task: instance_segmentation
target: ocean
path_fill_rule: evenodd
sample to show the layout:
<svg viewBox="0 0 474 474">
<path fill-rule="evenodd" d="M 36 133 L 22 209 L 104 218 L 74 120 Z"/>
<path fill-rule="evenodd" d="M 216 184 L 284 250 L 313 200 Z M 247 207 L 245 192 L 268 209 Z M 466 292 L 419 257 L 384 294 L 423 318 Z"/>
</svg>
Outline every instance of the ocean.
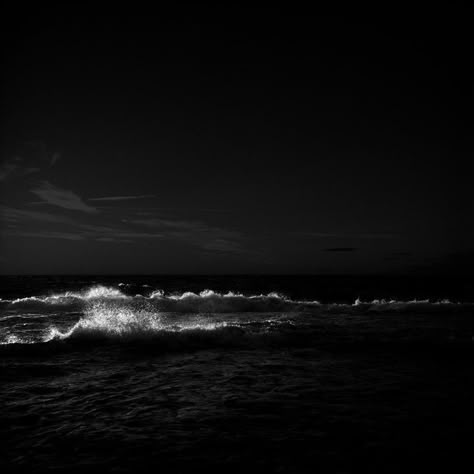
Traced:
<svg viewBox="0 0 474 474">
<path fill-rule="evenodd" d="M 472 463 L 473 417 L 473 331 L 474 289 L 472 279 L 330 276 L 24 276 L 0 277 L 0 469 L 17 472 L 84 472 L 88 469 L 116 472 L 155 470 L 162 472 L 335 472 L 426 472 L 439 469 L 460 472 L 466 462 Z"/>
</svg>

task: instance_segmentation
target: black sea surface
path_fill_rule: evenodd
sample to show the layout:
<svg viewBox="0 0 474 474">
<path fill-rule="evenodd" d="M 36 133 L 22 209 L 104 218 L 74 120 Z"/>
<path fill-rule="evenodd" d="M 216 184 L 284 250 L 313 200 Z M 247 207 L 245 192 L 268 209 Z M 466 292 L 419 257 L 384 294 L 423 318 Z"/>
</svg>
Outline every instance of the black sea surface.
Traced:
<svg viewBox="0 0 474 474">
<path fill-rule="evenodd" d="M 159 470 L 163 472 L 339 472 L 431 472 L 437 469 L 459 472 L 471 463 L 473 432 L 473 281 L 469 279 L 361 277 L 219 276 L 26 276 L 0 278 L 0 468 L 9 470 L 82 472 L 92 468 L 108 472 Z"/>
</svg>

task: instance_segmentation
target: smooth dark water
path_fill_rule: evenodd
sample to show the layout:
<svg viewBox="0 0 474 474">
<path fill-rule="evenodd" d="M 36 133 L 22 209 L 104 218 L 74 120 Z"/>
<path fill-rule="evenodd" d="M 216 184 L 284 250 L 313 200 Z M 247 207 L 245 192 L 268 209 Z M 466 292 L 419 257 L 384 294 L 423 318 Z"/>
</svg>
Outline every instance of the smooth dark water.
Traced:
<svg viewBox="0 0 474 474">
<path fill-rule="evenodd" d="M 109 472 L 153 470 L 165 472 L 189 472 L 204 469 L 208 472 L 429 472 L 437 469 L 459 471 L 470 458 L 473 430 L 473 288 L 470 280 L 331 277 L 68 277 L 2 277 L 0 297 L 0 431 L 2 452 L 0 466 L 10 470 L 83 472 L 92 468 Z"/>
</svg>

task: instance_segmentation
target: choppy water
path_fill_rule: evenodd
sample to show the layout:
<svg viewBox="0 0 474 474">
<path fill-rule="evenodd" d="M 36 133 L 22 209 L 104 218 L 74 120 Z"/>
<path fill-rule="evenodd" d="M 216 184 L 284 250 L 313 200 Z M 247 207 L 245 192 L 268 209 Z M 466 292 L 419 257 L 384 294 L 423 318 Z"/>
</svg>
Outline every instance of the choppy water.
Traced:
<svg viewBox="0 0 474 474">
<path fill-rule="evenodd" d="M 337 278 L 215 277 L 3 277 L 0 296 L 1 418 L 2 455 L 0 465 L 17 470 L 66 469 L 79 472 L 91 467 L 114 471 L 134 471 L 150 467 L 181 472 L 205 468 L 209 471 L 310 472 L 397 472 L 401 469 L 455 468 L 468 458 L 473 426 L 472 394 L 473 310 L 471 281 L 416 281 Z"/>
</svg>

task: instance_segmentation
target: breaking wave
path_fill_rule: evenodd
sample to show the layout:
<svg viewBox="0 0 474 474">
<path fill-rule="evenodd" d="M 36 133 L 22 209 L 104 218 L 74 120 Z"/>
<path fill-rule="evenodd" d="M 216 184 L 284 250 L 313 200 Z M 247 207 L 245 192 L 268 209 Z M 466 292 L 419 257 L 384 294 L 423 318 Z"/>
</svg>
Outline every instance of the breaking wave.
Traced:
<svg viewBox="0 0 474 474">
<path fill-rule="evenodd" d="M 237 324 L 233 324 L 226 321 L 213 321 L 209 319 L 195 318 L 178 320 L 167 319 L 159 313 L 151 312 L 146 309 L 137 310 L 131 307 L 125 307 L 107 303 L 99 302 L 93 304 L 82 318 L 70 329 L 65 331 L 52 327 L 42 342 L 62 341 L 66 340 L 75 341 L 107 341 L 111 342 L 118 341 L 132 342 L 137 341 L 141 342 L 152 341 L 163 348 L 177 342 L 191 339 L 200 340 L 209 338 L 223 342 L 233 335 L 245 333 L 244 329 Z"/>
<path fill-rule="evenodd" d="M 155 311 L 151 305 L 139 303 L 135 300 L 120 303 L 116 300 L 95 300 L 88 305 L 79 319 L 60 324 L 53 319 L 34 336 L 27 333 L 12 333 L 0 342 L 2 353 L 21 353 L 50 352 L 88 348 L 98 345 L 123 343 L 138 348 L 142 347 L 160 352 L 167 351 L 183 351 L 205 349 L 216 347 L 252 347 L 271 344 L 285 339 L 284 331 L 292 328 L 294 324 L 284 313 L 249 317 L 224 315 L 164 313 Z"/>
<path fill-rule="evenodd" d="M 147 296 L 139 295 L 128 295 L 117 288 L 98 285 L 79 292 L 67 292 L 45 296 L 32 296 L 9 300 L 0 300 L 0 307 L 10 309 L 21 309 L 55 310 L 61 307 L 68 307 L 72 309 L 80 309 L 91 303 L 104 301 L 111 302 L 146 304 L 156 311 L 186 313 L 205 313 L 276 312 L 313 310 L 361 312 L 362 311 L 379 312 L 421 311 L 428 312 L 474 308 L 474 303 L 461 303 L 444 300 L 439 301 L 421 300 L 404 301 L 377 299 L 370 301 L 362 301 L 358 298 L 353 304 L 341 303 L 321 303 L 317 301 L 301 300 L 295 300 L 281 294 L 273 292 L 267 294 L 253 295 L 247 295 L 230 291 L 226 293 L 205 290 L 198 293 L 190 292 L 167 294 L 161 290 L 155 290 Z"/>
<path fill-rule="evenodd" d="M 93 345 L 124 343 L 157 351 L 209 349 L 213 347 L 313 347 L 336 343 L 344 346 L 361 340 L 365 344 L 374 338 L 385 344 L 385 338 L 397 343 L 421 338 L 417 331 L 407 334 L 403 326 L 395 323 L 387 333 L 383 331 L 378 335 L 364 329 L 364 321 L 394 321 L 393 318 L 371 318 L 371 314 L 382 315 L 392 312 L 400 312 L 410 317 L 411 312 L 426 313 L 437 311 L 450 315 L 456 309 L 472 316 L 473 304 L 453 303 L 447 300 L 435 302 L 424 300 L 403 301 L 389 300 L 362 301 L 358 299 L 352 304 L 322 304 L 316 301 L 297 301 L 276 293 L 247 296 L 235 293 L 219 293 L 208 290 L 198 293 L 188 292 L 170 295 L 156 290 L 148 296 L 128 296 L 113 288 L 94 287 L 82 292 L 26 299 L 30 303 L 35 300 L 54 308 L 61 299 L 67 298 L 82 302 L 81 310 L 77 312 L 57 311 L 46 314 L 11 312 L 0 318 L 0 327 L 5 332 L 0 339 L 1 351 L 50 351 L 89 347 Z M 439 333 L 426 333 L 429 339 L 445 342 L 454 335 L 447 331 Z M 8 302 L 13 307 L 24 303 L 24 299 Z M 347 321 L 360 321 L 363 325 L 353 322 L 353 330 L 348 330 Z M 469 335 L 464 337 L 466 343 L 472 346 L 472 339 Z"/>
</svg>

